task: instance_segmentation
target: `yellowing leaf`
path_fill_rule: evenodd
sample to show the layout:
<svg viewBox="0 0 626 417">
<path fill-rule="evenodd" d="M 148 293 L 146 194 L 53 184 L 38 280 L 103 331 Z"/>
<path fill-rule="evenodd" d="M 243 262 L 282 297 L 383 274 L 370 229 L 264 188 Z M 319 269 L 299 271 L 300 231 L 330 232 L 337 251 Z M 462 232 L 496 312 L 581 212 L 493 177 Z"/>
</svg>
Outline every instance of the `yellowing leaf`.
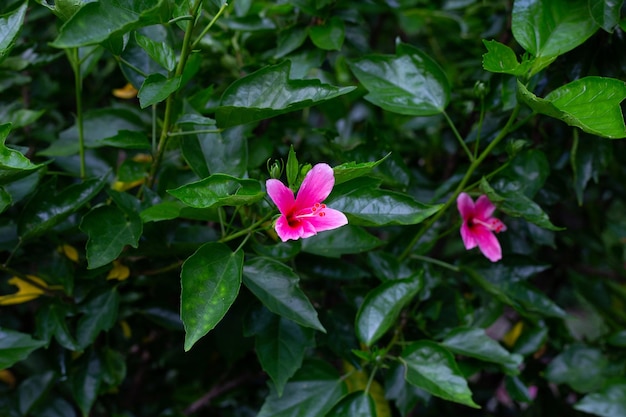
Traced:
<svg viewBox="0 0 626 417">
<path fill-rule="evenodd" d="M 59 252 L 63 253 L 67 258 L 76 263 L 78 263 L 79 259 L 78 251 L 73 246 L 66 244 L 64 244 L 58 247 Z"/>
<path fill-rule="evenodd" d="M 7 283 L 17 286 L 18 290 L 16 293 L 0 296 L 0 305 L 10 305 L 23 303 L 37 298 L 44 293 L 48 286 L 44 281 L 37 277 L 32 275 L 27 275 L 27 277 L 30 281 L 24 280 L 18 277 L 12 277 Z"/>
<path fill-rule="evenodd" d="M 119 323 L 122 329 L 123 334 L 126 339 L 130 339 L 132 335 L 131 327 L 130 326 L 126 320 L 121 320 Z"/>
<path fill-rule="evenodd" d="M 4 369 L 5 370 L 0 370 L 0 380 L 11 388 L 14 388 L 16 383 L 16 379 L 14 375 L 10 370 Z"/>
<path fill-rule="evenodd" d="M 523 329 L 523 323 L 522 321 L 518 321 L 508 333 L 503 337 L 503 341 L 508 347 L 512 347 L 521 334 Z"/>
<path fill-rule="evenodd" d="M 151 155 L 150 154 L 140 153 L 133 156 L 132 160 L 135 162 L 142 163 L 151 163 L 152 161 L 153 160 Z"/>
<path fill-rule="evenodd" d="M 107 276 L 107 280 L 118 279 L 116 280 L 122 281 L 128 278 L 130 274 L 130 271 L 128 267 L 124 265 L 116 259 L 113 263 L 113 268 L 109 272 Z"/>
<path fill-rule="evenodd" d="M 368 392 L 374 401 L 376 410 L 376 417 L 391 417 L 391 410 L 388 402 L 386 398 L 384 389 L 376 380 L 372 380 Z M 361 370 L 356 370 L 351 364 L 344 360 L 343 364 L 344 370 L 349 373 L 348 377 L 345 380 L 349 392 L 362 391 L 367 388 L 368 378 L 367 374 Z"/>
<path fill-rule="evenodd" d="M 138 92 L 131 83 L 127 83 L 124 87 L 112 90 L 112 93 L 115 97 L 123 99 L 131 99 L 136 97 Z"/>
<path fill-rule="evenodd" d="M 143 178 L 138 180 L 130 182 L 115 181 L 112 185 L 111 188 L 116 191 L 122 192 L 135 187 L 144 183 L 145 179 Z"/>
</svg>

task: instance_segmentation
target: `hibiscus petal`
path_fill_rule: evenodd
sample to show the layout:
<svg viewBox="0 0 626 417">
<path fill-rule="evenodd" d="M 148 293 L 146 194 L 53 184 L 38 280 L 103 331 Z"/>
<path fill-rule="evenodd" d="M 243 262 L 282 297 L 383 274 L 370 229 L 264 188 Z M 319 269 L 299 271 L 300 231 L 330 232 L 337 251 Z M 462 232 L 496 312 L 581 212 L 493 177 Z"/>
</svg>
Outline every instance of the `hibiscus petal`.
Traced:
<svg viewBox="0 0 626 417">
<path fill-rule="evenodd" d="M 288 214 L 292 209 L 295 203 L 294 195 L 293 192 L 280 181 L 275 179 L 270 179 L 266 181 L 266 186 L 267 192 L 271 199 L 275 203 L 279 210 L 283 214 Z"/>
<path fill-rule="evenodd" d="M 475 216 L 480 219 L 486 220 L 491 217 L 491 216 L 495 210 L 495 206 L 489 199 L 486 195 L 481 195 L 477 200 L 474 208 L 475 212 Z"/>
<path fill-rule="evenodd" d="M 324 208 L 324 216 L 317 216 L 311 217 L 307 219 L 313 226 L 317 232 L 329 230 L 337 228 L 342 226 L 348 223 L 346 216 L 340 211 L 328 208 Z"/>
<path fill-rule="evenodd" d="M 312 207 L 316 203 L 324 201 L 331 192 L 335 182 L 333 169 L 328 165 L 324 163 L 320 163 L 315 165 L 306 175 L 298 192 L 296 198 L 296 210 L 299 210 Z"/>
<path fill-rule="evenodd" d="M 310 218 L 301 222 L 300 235 L 301 238 L 307 238 L 316 235 L 319 230 L 315 227 L 315 225 L 310 222 Z"/>
<path fill-rule="evenodd" d="M 281 215 L 276 221 L 275 226 L 275 230 L 277 234 L 283 242 L 290 240 L 296 240 L 300 238 L 302 233 L 300 225 L 294 227 L 290 226 L 288 222 L 286 217 Z"/>
<path fill-rule="evenodd" d="M 502 257 L 502 253 L 500 244 L 493 232 L 487 228 L 480 225 L 478 225 L 473 228 L 473 234 L 483 255 L 493 262 L 499 261 Z"/>
<path fill-rule="evenodd" d="M 461 227 L 461 235 L 465 248 L 468 250 L 472 249 L 477 246 L 477 243 L 472 231 L 465 222 L 464 222 Z"/>
<path fill-rule="evenodd" d="M 475 208 L 474 203 L 471 197 L 466 193 L 460 193 L 457 199 L 457 207 L 459 212 L 464 220 L 468 220 L 474 216 Z"/>
</svg>

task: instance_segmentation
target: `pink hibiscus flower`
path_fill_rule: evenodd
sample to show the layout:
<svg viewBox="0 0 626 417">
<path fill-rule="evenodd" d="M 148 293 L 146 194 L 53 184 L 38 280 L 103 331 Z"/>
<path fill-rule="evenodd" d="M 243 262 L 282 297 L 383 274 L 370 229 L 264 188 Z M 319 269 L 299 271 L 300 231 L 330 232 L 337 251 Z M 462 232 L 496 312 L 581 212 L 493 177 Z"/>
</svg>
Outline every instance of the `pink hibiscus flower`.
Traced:
<svg viewBox="0 0 626 417">
<path fill-rule="evenodd" d="M 281 215 L 275 223 L 275 230 L 283 242 L 291 239 L 308 238 L 322 231 L 334 229 L 347 224 L 347 218 L 342 212 L 327 207 L 323 202 L 331 192 L 335 182 L 333 170 L 329 165 L 321 163 L 315 165 L 306 175 L 295 199 L 293 192 L 280 181 L 275 179 L 269 179 L 266 183 L 267 192 L 280 211 Z"/>
<path fill-rule="evenodd" d="M 460 231 L 463 242 L 467 250 L 471 249 L 478 246 L 481 251 L 490 261 L 495 262 L 502 258 L 501 246 L 494 234 L 506 230 L 506 227 L 502 221 L 492 216 L 495 207 L 486 195 L 481 195 L 475 203 L 469 195 L 465 193 L 461 193 L 457 199 L 457 207 L 463 219 L 463 223 Z"/>
</svg>

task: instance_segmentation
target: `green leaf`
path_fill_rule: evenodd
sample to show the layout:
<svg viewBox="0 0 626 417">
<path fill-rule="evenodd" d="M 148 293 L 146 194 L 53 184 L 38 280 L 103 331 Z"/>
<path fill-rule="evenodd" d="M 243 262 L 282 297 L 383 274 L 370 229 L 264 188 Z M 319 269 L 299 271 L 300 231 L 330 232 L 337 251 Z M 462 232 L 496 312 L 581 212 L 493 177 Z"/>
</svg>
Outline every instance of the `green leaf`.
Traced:
<svg viewBox="0 0 626 417">
<path fill-rule="evenodd" d="M 451 353 L 434 342 L 426 340 L 422 340 L 411 344 L 404 349 L 402 357 L 406 365 L 406 372 L 405 377 L 408 382 L 426 391 L 435 396 L 475 408 L 480 408 L 472 399 L 472 394 Z"/>
<path fill-rule="evenodd" d="M 406 279 L 395 280 L 386 282 L 370 291 L 365 298 L 358 311 L 356 317 L 355 328 L 357 336 L 361 342 L 368 346 L 372 345 L 390 329 L 396 323 L 400 313 L 405 306 L 414 299 L 417 294 L 423 287 L 423 281 L 422 274 L 418 274 Z"/>
<path fill-rule="evenodd" d="M 36 374 L 24 380 L 18 387 L 19 409 L 21 415 L 32 415 L 31 411 L 35 404 L 43 398 L 45 398 L 48 391 L 57 380 L 57 376 L 55 372 L 50 370 L 40 374 Z"/>
<path fill-rule="evenodd" d="M 586 132 L 609 138 L 626 138 L 626 128 L 620 104 L 626 97 L 626 82 L 617 79 L 591 76 L 579 79 L 560 87 L 548 94 L 545 98 L 549 102 L 561 112 L 560 119 L 569 125 L 578 127 Z"/>
<path fill-rule="evenodd" d="M 69 308 L 63 305 L 55 303 L 47 306 L 47 308 L 39 310 L 36 319 L 36 331 L 35 335 L 39 338 L 49 342 L 53 336 L 61 346 L 72 351 L 78 350 L 77 342 L 70 332 L 66 318 L 69 314 Z"/>
<path fill-rule="evenodd" d="M 186 331 L 184 348 L 187 352 L 197 341 L 215 327 L 224 316 L 237 297 L 242 279 L 243 253 L 239 250 L 233 253 L 226 245 L 215 242 L 210 242 L 203 245 L 183 263 L 181 273 L 181 317 Z"/>
<path fill-rule="evenodd" d="M 441 343 L 445 347 L 454 353 L 475 358 L 487 362 L 496 363 L 502 365 L 504 371 L 510 375 L 515 375 L 519 374 L 519 368 L 523 359 L 521 355 L 516 354 L 512 354 L 505 349 L 497 342 L 487 335 L 483 329 L 461 327 L 451 331 Z"/>
<path fill-rule="evenodd" d="M 322 24 L 309 27 L 309 36 L 314 45 L 323 50 L 340 50 L 343 44 L 345 36 L 345 30 L 344 21 L 338 17 L 332 17 Z"/>
<path fill-rule="evenodd" d="M 489 52 L 483 55 L 483 68 L 488 71 L 496 73 L 504 73 L 519 76 L 523 76 L 527 74 L 531 66 L 529 61 L 524 61 L 520 64 L 514 51 L 509 47 L 494 40 L 483 40 L 483 43 Z"/>
<path fill-rule="evenodd" d="M 87 300 L 83 305 L 79 306 L 79 311 L 83 313 L 78 322 L 76 330 L 76 337 L 79 349 L 84 349 L 94 342 L 95 338 L 103 331 L 111 329 L 117 320 L 120 301 L 120 295 L 116 288 L 111 288 L 94 296 Z"/>
<path fill-rule="evenodd" d="M 396 55 L 369 55 L 351 62 L 350 67 L 357 78 L 369 92 L 365 97 L 368 101 L 386 110 L 401 114 L 415 116 L 428 116 L 442 113 L 450 100 L 449 84 L 445 74 L 438 64 L 422 51 L 405 44 L 398 44 Z"/>
<path fill-rule="evenodd" d="M 101 361 L 93 350 L 89 355 L 85 355 L 79 360 L 80 364 L 75 371 L 71 373 L 71 388 L 73 397 L 81 411 L 83 416 L 86 417 L 90 415 L 90 411 L 98 396 L 99 390 L 102 382 L 103 374 L 101 370 Z"/>
<path fill-rule="evenodd" d="M 113 146 L 126 149 L 150 149 L 150 144 L 145 133 L 145 127 L 141 119 L 134 113 L 126 109 L 114 108 L 105 108 L 85 112 L 83 124 L 85 138 L 85 147 L 90 148 L 97 148 L 105 146 Z M 49 156 L 64 156 L 75 155 L 79 154 L 78 139 L 78 127 L 76 124 L 61 133 L 60 139 L 53 142 L 51 146 L 42 151 L 38 152 L 38 155 Z"/>
<path fill-rule="evenodd" d="M 163 101 L 167 99 L 167 97 L 177 91 L 181 83 L 181 77 L 177 76 L 173 78 L 167 78 L 161 74 L 157 73 L 148 76 L 144 81 L 139 91 L 137 96 L 140 102 L 141 109 Z"/>
<path fill-rule="evenodd" d="M 351 224 L 369 226 L 402 225 L 417 224 L 438 212 L 442 206 L 441 204 L 429 206 L 416 201 L 408 195 L 392 191 L 378 189 L 371 186 L 371 181 L 361 181 L 357 179 L 342 184 L 334 189 L 332 196 L 325 201 L 328 206 L 340 211 L 347 215 Z"/>
<path fill-rule="evenodd" d="M 601 391 L 589 394 L 582 398 L 579 402 L 574 405 L 575 409 L 581 411 L 603 417 L 613 417 L 626 415 L 626 379 L 622 378 L 609 382 Z"/>
<path fill-rule="evenodd" d="M 246 176 L 248 162 L 248 144 L 246 126 L 237 126 L 220 131 L 214 127 L 214 120 L 212 125 L 189 124 L 192 130 L 208 130 L 212 132 L 197 133 L 186 136 L 181 143 L 181 149 L 186 160 L 198 177 L 205 178 L 212 174 L 220 173 L 240 177 Z"/>
<path fill-rule="evenodd" d="M 14 45 L 17 37 L 22 27 L 28 4 L 27 0 L 20 6 L 10 12 L 0 15 L 0 63 L 8 56 Z"/>
<path fill-rule="evenodd" d="M 302 240 L 302 251 L 322 256 L 331 257 L 335 258 L 347 254 L 354 254 L 368 251 L 382 244 L 383 242 L 360 227 L 353 226 L 348 224 L 337 229 L 326 231 L 306 239 Z"/>
<path fill-rule="evenodd" d="M 552 57 L 564 54 L 586 41 L 597 30 L 597 26 L 589 14 L 588 0 L 516 0 L 513 5 L 512 18 L 512 32 L 515 38 L 526 51 L 537 57 Z"/>
<path fill-rule="evenodd" d="M 554 358 L 550 363 L 546 369 L 545 374 L 546 379 L 557 384 L 565 383 L 578 392 L 585 393 L 596 391 L 603 387 L 607 378 L 608 369 L 611 365 L 611 361 L 598 349 L 577 344 L 566 347 L 556 358 Z"/>
<path fill-rule="evenodd" d="M 589 8 L 591 16 L 596 24 L 607 32 L 612 33 L 615 28 L 619 23 L 620 19 L 620 11 L 623 2 L 615 0 L 589 0 Z"/>
<path fill-rule="evenodd" d="M 259 257 L 246 262 L 243 270 L 244 284 L 269 310 L 279 315 L 294 321 L 300 325 L 325 332 L 324 328 L 318 319 L 316 311 L 306 296 L 299 287 L 299 278 L 292 269 L 280 262 L 267 258 Z"/>
<path fill-rule="evenodd" d="M 46 7 L 54 13 L 58 17 L 63 21 L 66 21 L 70 18 L 85 4 L 91 0 L 56 0 L 51 4 L 46 0 L 34 0 L 38 3 Z"/>
<path fill-rule="evenodd" d="M 256 417 L 323 417 L 347 392 L 346 384 L 339 376 L 333 367 L 322 361 L 311 361 L 306 363 L 285 386 L 282 396 L 279 396 L 275 389 L 271 391 Z"/>
<path fill-rule="evenodd" d="M 11 129 L 11 124 L 0 124 L 0 185 L 6 184 L 28 175 L 34 170 L 38 169 L 43 165 L 35 165 L 27 158 L 18 151 L 10 149 L 5 145 L 5 141 Z"/>
<path fill-rule="evenodd" d="M 27 358 L 30 354 L 30 353 L 47 344 L 45 341 L 35 340 L 30 335 L 7 329 L 0 327 L 0 370 L 9 368 L 18 362 Z"/>
<path fill-rule="evenodd" d="M 236 81 L 225 90 L 220 101 L 220 105 L 216 110 L 216 119 L 220 127 L 226 127 L 253 122 L 298 110 L 333 99 L 354 90 L 356 87 L 337 87 L 312 79 L 303 79 L 295 80 L 289 79 L 291 61 L 284 61 L 278 64 L 265 67 Z"/>
<path fill-rule="evenodd" d="M 297 189 L 298 183 L 298 178 L 300 174 L 300 167 L 293 145 L 291 145 L 288 155 L 287 162 L 285 168 L 287 179 L 288 186 L 293 189 Z"/>
<path fill-rule="evenodd" d="M 98 2 L 87 3 L 66 22 L 61 28 L 58 36 L 50 45 L 57 48 L 70 48 L 101 43 L 109 38 L 121 35 L 138 28 L 165 22 L 169 16 L 164 15 L 163 10 L 164 1 L 160 0 L 102 0 Z"/>
<path fill-rule="evenodd" d="M 164 68 L 170 72 L 174 70 L 176 66 L 176 58 L 173 49 L 166 43 L 162 42 L 158 42 L 135 31 L 135 39 L 138 45 L 144 49 L 151 58 Z"/>
<path fill-rule="evenodd" d="M 143 224 L 140 217 L 135 213 L 125 212 L 118 208 L 113 206 L 99 206 L 91 210 L 81 221 L 80 228 L 88 237 L 88 241 L 86 247 L 86 255 L 88 262 L 88 269 L 94 269 L 108 264 L 117 258 L 127 244 L 136 249 L 143 230 Z"/>
<path fill-rule="evenodd" d="M 199 181 L 184 185 L 178 188 L 166 191 L 170 194 L 177 198 L 190 207 L 201 208 L 218 207 L 226 205 L 235 206 L 251 204 L 263 198 L 265 194 L 261 187 L 260 183 L 256 180 L 236 178 L 225 174 L 214 174 L 209 177 Z"/>
<path fill-rule="evenodd" d="M 310 329 L 302 327 L 287 318 L 273 315 L 269 322 L 256 334 L 255 343 L 255 350 L 264 371 L 268 373 L 273 382 L 278 396 L 282 396 L 286 383 L 301 366 L 307 350 L 315 345 L 315 333 Z"/>
<path fill-rule="evenodd" d="M 371 395 L 363 391 L 357 391 L 351 393 L 342 399 L 325 417 L 377 417 L 375 404 Z"/>
<path fill-rule="evenodd" d="M 376 161 L 358 163 L 354 161 L 349 162 L 333 167 L 335 182 L 335 186 L 359 177 L 368 175 L 390 155 L 390 153 Z"/>
<path fill-rule="evenodd" d="M 40 235 L 58 224 L 91 200 L 95 197 L 108 181 L 108 174 L 100 178 L 89 179 L 82 182 L 74 184 L 53 195 L 50 195 L 48 189 L 40 188 L 38 192 L 25 207 L 18 224 L 18 231 L 23 239 L 29 239 Z"/>
</svg>

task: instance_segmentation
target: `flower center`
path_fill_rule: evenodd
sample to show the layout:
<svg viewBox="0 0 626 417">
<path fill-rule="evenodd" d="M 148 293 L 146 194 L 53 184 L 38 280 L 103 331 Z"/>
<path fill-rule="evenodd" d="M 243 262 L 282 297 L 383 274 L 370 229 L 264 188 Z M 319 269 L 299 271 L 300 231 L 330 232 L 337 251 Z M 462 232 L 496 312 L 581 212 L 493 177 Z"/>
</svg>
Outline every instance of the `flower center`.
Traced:
<svg viewBox="0 0 626 417">
<path fill-rule="evenodd" d="M 287 218 L 288 224 L 293 227 L 297 226 L 302 219 L 315 217 L 316 216 L 323 217 L 327 214 L 325 212 L 326 204 L 316 203 L 309 209 L 302 210 L 300 213 L 294 213 L 290 214 Z"/>
<path fill-rule="evenodd" d="M 485 227 L 494 232 L 498 233 L 505 230 L 505 225 L 500 220 L 495 218 L 491 218 L 486 221 L 474 218 L 468 219 L 468 225 L 471 229 L 475 224 L 479 224 Z"/>
</svg>

